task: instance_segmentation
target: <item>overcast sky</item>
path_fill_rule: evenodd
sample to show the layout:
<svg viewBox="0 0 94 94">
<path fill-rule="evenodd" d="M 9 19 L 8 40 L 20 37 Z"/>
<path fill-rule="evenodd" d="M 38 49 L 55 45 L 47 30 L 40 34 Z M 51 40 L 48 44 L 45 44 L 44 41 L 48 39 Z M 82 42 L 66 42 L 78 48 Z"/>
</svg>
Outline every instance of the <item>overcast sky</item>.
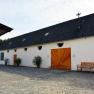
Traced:
<svg viewBox="0 0 94 94">
<path fill-rule="evenodd" d="M 76 14 L 79 12 L 81 12 L 81 16 L 82 16 L 94 13 L 94 0 L 0 0 L 0 23 L 4 24 L 13 28 L 14 30 L 9 33 L 6 34 L 0 37 L 3 39 L 5 39 L 13 37 L 30 32 L 46 27 L 62 22 L 72 19 L 77 18 Z"/>
</svg>

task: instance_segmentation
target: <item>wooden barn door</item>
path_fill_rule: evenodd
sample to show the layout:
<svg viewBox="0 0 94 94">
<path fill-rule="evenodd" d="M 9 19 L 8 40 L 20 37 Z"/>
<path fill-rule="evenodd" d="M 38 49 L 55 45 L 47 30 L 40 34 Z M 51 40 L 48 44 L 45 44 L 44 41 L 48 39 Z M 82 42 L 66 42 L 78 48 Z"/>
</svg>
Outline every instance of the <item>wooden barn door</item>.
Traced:
<svg viewBox="0 0 94 94">
<path fill-rule="evenodd" d="M 55 69 L 69 70 L 71 70 L 71 48 L 64 48 L 60 49 L 52 49 L 51 52 L 51 67 Z"/>
<path fill-rule="evenodd" d="M 14 53 L 13 60 L 14 66 L 15 64 L 15 60 L 17 59 L 17 55 L 15 54 Z"/>
</svg>

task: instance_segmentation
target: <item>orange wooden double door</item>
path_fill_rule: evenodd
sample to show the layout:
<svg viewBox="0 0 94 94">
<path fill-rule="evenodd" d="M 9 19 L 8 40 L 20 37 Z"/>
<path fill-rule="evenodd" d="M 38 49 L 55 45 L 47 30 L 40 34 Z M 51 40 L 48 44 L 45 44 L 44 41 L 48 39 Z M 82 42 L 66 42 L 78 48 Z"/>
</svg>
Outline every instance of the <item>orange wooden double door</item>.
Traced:
<svg viewBox="0 0 94 94">
<path fill-rule="evenodd" d="M 71 48 L 63 48 L 59 49 L 52 49 L 51 52 L 51 68 L 56 69 L 69 70 L 71 70 Z"/>
</svg>

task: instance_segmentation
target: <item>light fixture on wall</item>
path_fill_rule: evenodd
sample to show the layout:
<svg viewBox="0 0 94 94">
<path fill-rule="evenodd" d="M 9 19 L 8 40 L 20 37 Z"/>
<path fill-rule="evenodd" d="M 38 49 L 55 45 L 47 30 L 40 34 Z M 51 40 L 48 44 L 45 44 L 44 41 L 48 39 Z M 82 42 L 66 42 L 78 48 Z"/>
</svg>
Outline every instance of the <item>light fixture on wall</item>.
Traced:
<svg viewBox="0 0 94 94">
<path fill-rule="evenodd" d="M 58 47 L 62 47 L 64 43 L 57 43 Z"/>
<path fill-rule="evenodd" d="M 41 50 L 42 48 L 42 46 L 38 46 L 38 49 Z"/>
<path fill-rule="evenodd" d="M 9 50 L 6 51 L 9 52 Z"/>
<path fill-rule="evenodd" d="M 24 48 L 24 51 L 27 51 L 27 48 Z"/>
</svg>

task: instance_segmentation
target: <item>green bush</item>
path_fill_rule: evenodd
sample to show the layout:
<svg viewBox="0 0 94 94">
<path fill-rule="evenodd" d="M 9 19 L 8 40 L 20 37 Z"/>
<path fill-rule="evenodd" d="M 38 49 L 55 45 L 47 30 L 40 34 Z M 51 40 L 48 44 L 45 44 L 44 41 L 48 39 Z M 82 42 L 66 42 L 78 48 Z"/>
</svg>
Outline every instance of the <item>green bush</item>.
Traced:
<svg viewBox="0 0 94 94">
<path fill-rule="evenodd" d="M 33 64 L 37 66 L 37 68 L 40 68 L 42 62 L 42 58 L 39 56 L 35 56 L 33 60 Z"/>
<path fill-rule="evenodd" d="M 20 66 L 21 62 L 21 59 L 19 58 L 18 57 L 15 61 L 16 66 Z"/>
</svg>

